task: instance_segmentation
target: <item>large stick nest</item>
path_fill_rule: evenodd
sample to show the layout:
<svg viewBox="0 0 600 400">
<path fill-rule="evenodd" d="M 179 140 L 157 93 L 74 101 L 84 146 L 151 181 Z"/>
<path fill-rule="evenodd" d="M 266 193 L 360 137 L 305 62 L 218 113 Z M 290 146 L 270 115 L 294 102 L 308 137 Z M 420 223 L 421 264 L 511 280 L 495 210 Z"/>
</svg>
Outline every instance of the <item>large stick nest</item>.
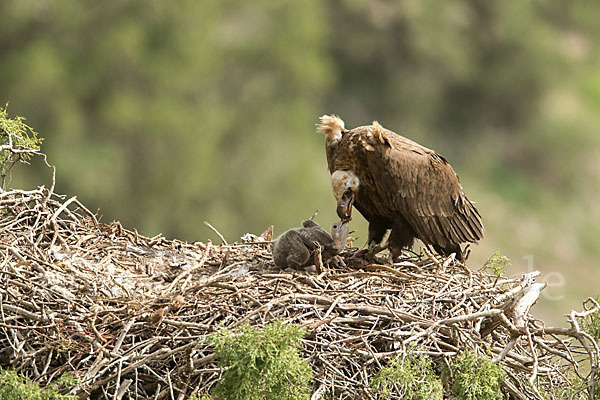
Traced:
<svg viewBox="0 0 600 400">
<path fill-rule="evenodd" d="M 575 373 L 582 379 L 582 393 L 591 393 L 591 383 L 598 369 L 599 349 L 593 339 L 579 328 L 578 319 L 598 309 L 598 304 L 589 298 L 582 313 L 572 312 L 568 317 L 569 327 L 551 328 L 528 313 L 545 285 L 534 282 L 536 272 L 517 278 L 503 278 L 466 268 L 453 260 L 426 255 L 414 256 L 396 265 L 373 265 L 359 269 L 328 267 L 320 273 L 278 269 L 272 262 L 269 242 L 253 236 L 245 242 L 233 244 L 189 243 L 157 237 L 149 238 L 123 228 L 119 223 L 101 224 L 75 197 L 66 199 L 43 188 L 30 191 L 0 191 L 0 366 L 12 368 L 46 385 L 66 372 L 74 372 L 79 382 L 70 393 L 102 399 L 186 399 L 193 393 L 202 393 L 216 385 L 222 373 L 214 358 L 212 349 L 203 339 L 222 327 L 233 328 L 247 322 L 258 327 L 278 319 L 307 327 L 301 354 L 311 365 L 314 377 L 314 400 L 327 394 L 336 399 L 376 399 L 378 394 L 369 386 L 369 378 L 395 358 L 409 351 L 427 354 L 440 365 L 449 363 L 462 350 L 473 350 L 500 363 L 507 376 L 502 389 L 514 399 L 539 398 L 540 392 L 553 386 L 567 387 Z"/>
</svg>

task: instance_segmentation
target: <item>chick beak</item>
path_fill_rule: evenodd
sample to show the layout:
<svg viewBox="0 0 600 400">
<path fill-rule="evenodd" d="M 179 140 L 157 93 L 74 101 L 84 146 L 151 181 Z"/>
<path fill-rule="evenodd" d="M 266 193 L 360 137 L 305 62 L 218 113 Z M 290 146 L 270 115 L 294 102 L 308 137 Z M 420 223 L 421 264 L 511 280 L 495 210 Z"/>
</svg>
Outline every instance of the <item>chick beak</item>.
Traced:
<svg viewBox="0 0 600 400">
<path fill-rule="evenodd" d="M 331 235 L 333 239 L 334 243 L 334 247 L 339 251 L 343 250 L 346 244 L 349 234 L 349 219 L 345 220 L 341 220 L 332 227 Z"/>
</svg>

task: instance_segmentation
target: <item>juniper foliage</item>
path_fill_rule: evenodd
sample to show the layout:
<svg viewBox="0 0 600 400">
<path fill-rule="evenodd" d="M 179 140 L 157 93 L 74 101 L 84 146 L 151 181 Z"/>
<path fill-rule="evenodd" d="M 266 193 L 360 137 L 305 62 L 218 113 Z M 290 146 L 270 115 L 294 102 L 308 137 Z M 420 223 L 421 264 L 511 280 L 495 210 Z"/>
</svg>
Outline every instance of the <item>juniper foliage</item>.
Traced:
<svg viewBox="0 0 600 400">
<path fill-rule="evenodd" d="M 40 387 L 37 383 L 32 381 L 16 372 L 12 370 L 7 370 L 0 368 L 0 399 L 7 400 L 76 400 L 75 396 L 61 394 L 58 389 L 63 386 L 72 386 L 74 383 L 72 379 L 65 374 L 54 384 L 50 387 L 45 389 Z"/>
<path fill-rule="evenodd" d="M 301 327 L 280 322 L 279 320 L 265 326 L 263 330 L 258 330 L 248 324 L 243 325 L 233 330 L 222 329 L 211 336 L 209 341 L 215 349 L 215 357 L 218 361 L 220 366 L 225 370 L 221 380 L 214 390 L 214 394 L 219 398 L 234 400 L 308 400 L 310 396 L 311 369 L 307 362 L 301 359 L 298 350 L 305 330 Z"/>
<path fill-rule="evenodd" d="M 382 369 L 375 375 L 371 381 L 371 386 L 377 389 L 380 393 L 381 397 L 385 399 L 390 398 L 392 392 L 398 394 L 402 393 L 405 400 L 424 400 L 428 399 L 439 400 L 443 400 L 443 386 L 441 380 L 436 374 L 430 359 L 424 356 L 409 355 L 403 359 L 400 356 L 390 363 L 390 365 Z"/>
<path fill-rule="evenodd" d="M 459 400 L 498 400 L 503 399 L 503 395 L 501 391 L 501 384 L 504 378 L 504 373 L 501 367 L 483 356 L 478 355 L 471 351 L 462 351 L 452 365 L 452 373 L 453 377 L 452 390 Z"/>
<path fill-rule="evenodd" d="M 27 163 L 33 154 L 40 150 L 40 146 L 43 139 L 38 137 L 38 133 L 25 123 L 25 118 L 18 116 L 12 119 L 8 117 L 7 106 L 3 107 L 5 108 L 0 107 L 0 183 L 2 188 L 6 187 L 8 174 L 14 165 L 19 162 Z"/>
</svg>

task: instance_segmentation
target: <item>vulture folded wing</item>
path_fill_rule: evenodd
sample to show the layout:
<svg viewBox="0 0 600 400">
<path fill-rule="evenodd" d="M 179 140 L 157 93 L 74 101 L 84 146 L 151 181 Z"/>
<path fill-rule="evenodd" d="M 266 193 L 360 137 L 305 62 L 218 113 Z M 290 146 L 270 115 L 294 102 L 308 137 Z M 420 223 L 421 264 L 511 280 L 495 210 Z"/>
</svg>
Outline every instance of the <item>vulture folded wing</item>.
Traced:
<svg viewBox="0 0 600 400">
<path fill-rule="evenodd" d="M 480 215 L 474 206 L 464 194 L 457 175 L 445 159 L 433 151 L 386 130 L 386 140 L 362 147 L 358 154 L 368 171 L 372 182 L 384 207 L 390 212 L 401 213 L 409 222 L 419 238 L 428 243 L 439 245 L 443 247 L 464 242 L 475 242 L 483 237 L 483 227 Z"/>
</svg>

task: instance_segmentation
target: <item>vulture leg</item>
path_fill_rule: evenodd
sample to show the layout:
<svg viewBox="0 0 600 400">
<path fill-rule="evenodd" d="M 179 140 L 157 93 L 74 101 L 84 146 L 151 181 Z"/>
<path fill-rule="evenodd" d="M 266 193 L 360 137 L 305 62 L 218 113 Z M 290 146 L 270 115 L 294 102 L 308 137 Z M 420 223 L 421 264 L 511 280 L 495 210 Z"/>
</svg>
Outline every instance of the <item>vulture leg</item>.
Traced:
<svg viewBox="0 0 600 400">
<path fill-rule="evenodd" d="M 388 248 L 389 246 L 389 241 L 390 240 L 386 241 L 385 242 L 375 246 L 373 241 L 370 245 L 374 245 L 372 249 L 372 254 L 374 255 Z"/>
<path fill-rule="evenodd" d="M 461 249 L 459 244 L 455 244 L 457 245 L 450 245 L 447 247 L 442 247 L 438 245 L 433 245 L 433 247 L 437 253 L 446 257 L 454 253 L 456 254 L 456 259 L 460 262 L 464 262 L 464 257 Z"/>
<path fill-rule="evenodd" d="M 379 245 L 375 242 L 370 243 L 367 249 L 362 249 L 357 251 L 352 255 L 351 259 L 356 260 L 362 260 L 360 267 L 373 263 L 378 264 L 385 264 L 386 260 L 375 255 L 384 250 L 389 246 L 387 240 L 383 245 Z M 354 264 L 358 264 L 357 263 L 353 261 Z"/>
<path fill-rule="evenodd" d="M 364 250 L 360 250 L 355 253 L 354 256 L 364 255 L 366 260 L 378 262 L 375 257 L 376 254 L 387 248 L 387 244 L 380 245 L 385 235 L 391 224 L 383 218 L 371 217 L 367 219 L 369 220 L 368 234 L 368 249 Z"/>
<path fill-rule="evenodd" d="M 387 263 L 385 259 L 376 256 L 376 255 L 389 247 L 389 241 L 384 242 L 386 243 L 378 244 L 374 241 L 369 244 L 367 252 L 364 259 L 372 263 L 383 264 Z"/>
<path fill-rule="evenodd" d="M 389 241 L 385 241 L 384 243 L 378 244 L 374 241 L 373 241 L 369 243 L 366 256 L 368 258 L 375 258 L 375 255 L 381 252 L 389 247 Z"/>
<path fill-rule="evenodd" d="M 373 217 L 364 213 L 360 210 L 365 218 L 369 223 L 368 230 L 368 235 L 367 244 L 370 250 L 382 242 L 387 230 L 391 228 L 391 223 L 387 220 L 383 218 L 377 217 Z M 357 255 L 365 252 L 364 250 L 360 250 L 356 252 Z M 380 251 L 384 249 L 383 247 Z"/>
<path fill-rule="evenodd" d="M 389 247 L 393 262 L 401 258 L 403 249 L 406 248 L 412 247 L 415 237 L 415 233 L 411 225 L 403 218 L 395 220 L 389 238 Z"/>
<path fill-rule="evenodd" d="M 391 226 L 389 222 L 382 218 L 375 218 L 377 217 L 369 219 L 368 236 L 368 242 L 369 248 L 374 247 L 381 243 L 387 231 Z"/>
</svg>

